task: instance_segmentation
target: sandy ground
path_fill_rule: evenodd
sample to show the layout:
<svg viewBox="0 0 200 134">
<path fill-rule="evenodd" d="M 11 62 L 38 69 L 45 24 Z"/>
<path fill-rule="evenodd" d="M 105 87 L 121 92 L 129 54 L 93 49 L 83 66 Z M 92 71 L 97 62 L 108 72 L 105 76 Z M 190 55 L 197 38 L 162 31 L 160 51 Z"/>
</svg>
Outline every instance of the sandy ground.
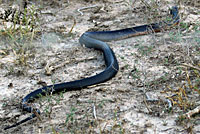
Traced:
<svg viewBox="0 0 200 134">
<path fill-rule="evenodd" d="M 145 133 L 149 134 L 153 133 L 158 134 L 188 133 L 192 131 L 195 133 L 200 133 L 199 115 L 195 118 L 194 122 L 182 125 L 178 124 L 176 120 L 179 115 L 186 112 L 177 105 L 173 106 L 170 112 L 167 109 L 166 97 L 172 95 L 167 92 L 170 86 L 174 91 L 187 82 L 184 73 L 180 73 L 178 66 L 183 63 L 198 65 L 200 60 L 200 44 L 199 40 L 200 34 L 198 30 L 194 31 L 192 26 L 200 23 L 199 7 L 193 3 L 181 5 L 186 9 L 181 12 L 183 16 L 182 22 L 191 24 L 189 30 L 181 30 L 177 27 L 171 29 L 157 34 L 151 34 L 108 43 L 115 53 L 119 63 L 120 69 L 117 75 L 110 81 L 78 91 L 67 92 L 62 95 L 54 95 L 50 97 L 44 97 L 35 101 L 33 105 L 40 108 L 42 112 L 41 116 L 41 120 L 35 119 L 10 130 L 6 131 L 1 130 L 6 126 L 12 124 L 25 118 L 28 114 L 20 109 L 20 102 L 23 97 L 32 91 L 45 85 L 75 80 L 94 75 L 102 71 L 105 67 L 102 53 L 85 47 L 80 45 L 78 39 L 84 31 L 109 30 L 119 29 L 141 25 L 161 20 L 168 15 L 168 8 L 176 4 L 172 1 L 164 1 L 159 4 L 157 19 L 152 12 L 147 12 L 146 5 L 140 1 L 93 1 L 76 0 L 63 3 L 54 1 L 46 1 L 40 11 L 41 35 L 30 44 L 24 44 L 28 49 L 25 56 L 28 56 L 27 65 L 23 65 L 18 62 L 20 57 L 15 55 L 11 50 L 6 54 L 2 52 L 0 56 L 0 99 L 1 103 L 0 108 L 0 133 L 87 133 Z M 192 94 L 188 94 L 188 98 L 193 104 L 193 109 L 200 104 L 200 98 L 198 92 Z M 45 75 L 45 68 L 62 64 L 64 61 L 66 64 L 56 69 L 49 75 Z M 159 101 L 151 102 L 146 102 L 144 92 L 152 99 L 156 99 Z M 6 47 L 7 43 L 1 43 L 1 50 L 13 48 L 11 47 Z M 87 9 L 81 10 L 83 14 L 77 11 L 79 8 L 93 6 Z M 68 33 L 75 21 L 77 21 L 69 37 Z M 73 119 L 66 122 L 66 120 L 73 115 Z M 42 3 L 38 2 L 34 4 L 38 7 Z M 194 82 L 196 80 L 193 76 L 190 81 Z M 183 34 L 177 36 L 178 31 Z M 96 112 L 96 119 L 93 117 Z M 154 6 L 151 2 L 149 5 Z"/>
</svg>

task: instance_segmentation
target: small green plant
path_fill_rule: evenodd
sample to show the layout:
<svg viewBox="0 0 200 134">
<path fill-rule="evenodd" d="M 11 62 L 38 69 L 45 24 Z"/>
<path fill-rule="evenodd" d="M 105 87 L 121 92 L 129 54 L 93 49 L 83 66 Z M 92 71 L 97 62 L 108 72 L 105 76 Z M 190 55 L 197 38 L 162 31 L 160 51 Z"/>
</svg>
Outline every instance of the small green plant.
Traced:
<svg viewBox="0 0 200 134">
<path fill-rule="evenodd" d="M 179 32 L 174 33 L 176 32 L 169 32 L 169 35 L 172 41 L 179 42 L 183 41 L 182 40 L 182 36 L 184 36 Z"/>
<path fill-rule="evenodd" d="M 154 47 L 152 46 L 146 46 L 138 44 L 134 46 L 136 47 L 134 48 L 137 48 L 139 52 L 142 56 L 147 56 L 152 53 L 152 51 Z"/>
<path fill-rule="evenodd" d="M 4 97 L 2 103 L 3 101 L 2 106 L 2 107 L 6 107 L 8 104 L 8 100 L 5 98 Z"/>
<path fill-rule="evenodd" d="M 131 75 L 133 79 L 139 79 L 140 77 L 140 72 L 135 66 L 134 68 L 131 72 Z"/>
<path fill-rule="evenodd" d="M 76 109 L 77 108 L 73 107 L 70 109 L 70 113 L 66 114 L 66 117 L 65 124 L 71 123 L 74 124 L 75 120 L 75 116 L 74 118 L 76 110 Z"/>
</svg>

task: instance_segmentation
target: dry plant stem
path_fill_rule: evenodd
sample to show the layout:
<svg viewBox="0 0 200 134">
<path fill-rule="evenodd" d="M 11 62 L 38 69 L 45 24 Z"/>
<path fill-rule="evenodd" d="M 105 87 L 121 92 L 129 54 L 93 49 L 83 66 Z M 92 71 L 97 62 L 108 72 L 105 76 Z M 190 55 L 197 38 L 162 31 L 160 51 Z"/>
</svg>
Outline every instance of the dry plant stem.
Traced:
<svg viewBox="0 0 200 134">
<path fill-rule="evenodd" d="M 143 98 L 145 99 L 143 99 L 146 107 L 150 114 L 151 112 L 152 114 L 152 111 L 149 107 L 146 100 L 146 97 Z"/>
<path fill-rule="evenodd" d="M 192 115 L 193 116 L 195 114 L 196 114 L 200 113 L 200 106 L 199 106 L 194 109 L 190 111 L 183 115 L 183 117 L 186 117 L 190 119 Z"/>
<path fill-rule="evenodd" d="M 146 7 L 151 7 L 148 3 L 143 0 L 140 1 L 144 4 L 145 4 Z"/>
<path fill-rule="evenodd" d="M 2 50 L 0 50 L 0 53 L 6 55 L 6 52 Z"/>
<path fill-rule="evenodd" d="M 45 68 L 45 72 L 47 75 L 51 75 L 52 74 L 52 70 L 53 71 L 64 66 L 66 65 L 64 64 L 69 64 L 71 62 L 82 62 L 88 60 L 93 60 L 97 58 L 94 57 L 90 57 L 86 59 L 75 59 L 70 61 L 66 61 L 58 65 L 54 66 L 51 66 L 48 62 Z"/>
<path fill-rule="evenodd" d="M 107 126 L 108 126 L 109 122 L 108 120 L 104 126 L 103 130 L 101 131 L 104 132 L 105 131 Z"/>
<path fill-rule="evenodd" d="M 97 119 L 96 112 L 96 108 L 94 104 L 93 105 L 93 115 L 95 119 Z"/>
<path fill-rule="evenodd" d="M 197 70 L 200 71 L 200 68 L 199 68 L 195 66 L 190 65 L 190 64 L 183 63 L 180 65 L 186 66 L 184 67 L 189 67 Z"/>
<path fill-rule="evenodd" d="M 37 117 L 41 122 L 42 120 L 42 119 L 40 115 L 34 110 L 33 112 Z"/>
<path fill-rule="evenodd" d="M 76 19 L 73 17 L 74 22 L 73 25 L 68 33 L 69 34 L 71 34 L 74 27 L 75 27 L 76 23 Z"/>
<path fill-rule="evenodd" d="M 80 10 L 83 10 L 96 7 L 99 5 L 91 5 L 93 6 L 83 7 L 76 10 L 81 14 L 82 17 L 84 15 L 82 11 Z"/>
</svg>

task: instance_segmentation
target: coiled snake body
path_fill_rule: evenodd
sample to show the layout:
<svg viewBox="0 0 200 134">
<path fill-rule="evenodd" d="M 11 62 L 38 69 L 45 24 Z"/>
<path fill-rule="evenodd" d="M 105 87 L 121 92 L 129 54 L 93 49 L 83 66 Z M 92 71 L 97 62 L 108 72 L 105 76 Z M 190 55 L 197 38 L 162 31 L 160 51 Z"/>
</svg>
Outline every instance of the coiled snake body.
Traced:
<svg viewBox="0 0 200 134">
<path fill-rule="evenodd" d="M 156 32 L 158 32 L 165 28 L 159 23 L 154 23 L 154 24 L 138 26 L 136 27 L 119 30 L 113 31 L 108 31 L 90 32 L 86 32 L 81 36 L 79 40 L 80 44 L 85 44 L 85 46 L 89 48 L 93 48 L 99 50 L 103 52 L 106 66 L 106 69 L 102 72 L 94 76 L 93 76 L 79 80 L 52 85 L 40 88 L 30 93 L 22 99 L 21 105 L 23 110 L 28 112 L 33 113 L 31 116 L 13 125 L 4 128 L 4 130 L 12 128 L 17 126 L 25 122 L 34 118 L 39 114 L 40 114 L 40 110 L 32 108 L 29 103 L 40 96 L 41 95 L 47 95 L 50 93 L 58 93 L 64 91 L 80 90 L 89 86 L 104 82 L 110 79 L 115 76 L 118 71 L 119 68 L 117 60 L 113 51 L 112 50 L 104 41 L 108 42 L 109 41 L 115 40 L 119 40 L 135 36 L 147 34 L 151 31 Z M 166 23 L 165 26 L 172 26 L 178 23 L 179 22 L 178 9 L 177 7 L 172 7 L 171 11 L 172 19 L 171 23 Z"/>
</svg>

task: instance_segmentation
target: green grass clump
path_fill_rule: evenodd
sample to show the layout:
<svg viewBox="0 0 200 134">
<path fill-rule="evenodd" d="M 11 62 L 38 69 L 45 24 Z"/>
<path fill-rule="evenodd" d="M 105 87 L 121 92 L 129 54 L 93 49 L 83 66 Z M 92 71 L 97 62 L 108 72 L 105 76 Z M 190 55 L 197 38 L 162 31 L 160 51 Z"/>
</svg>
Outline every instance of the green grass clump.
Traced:
<svg viewBox="0 0 200 134">
<path fill-rule="evenodd" d="M 21 11 L 17 9 L 13 12 L 13 19 L 9 20 L 4 19 L 4 25 L 3 29 L 0 30 L 0 36 L 2 41 L 2 45 L 12 52 L 17 57 L 15 63 L 15 64 L 20 65 L 27 65 L 27 59 L 29 58 L 30 54 L 27 53 L 28 50 L 32 48 L 32 42 L 34 38 L 36 35 L 37 30 L 39 21 L 36 9 L 34 6 L 30 6 L 32 7 L 26 8 L 22 11 Z"/>
</svg>

